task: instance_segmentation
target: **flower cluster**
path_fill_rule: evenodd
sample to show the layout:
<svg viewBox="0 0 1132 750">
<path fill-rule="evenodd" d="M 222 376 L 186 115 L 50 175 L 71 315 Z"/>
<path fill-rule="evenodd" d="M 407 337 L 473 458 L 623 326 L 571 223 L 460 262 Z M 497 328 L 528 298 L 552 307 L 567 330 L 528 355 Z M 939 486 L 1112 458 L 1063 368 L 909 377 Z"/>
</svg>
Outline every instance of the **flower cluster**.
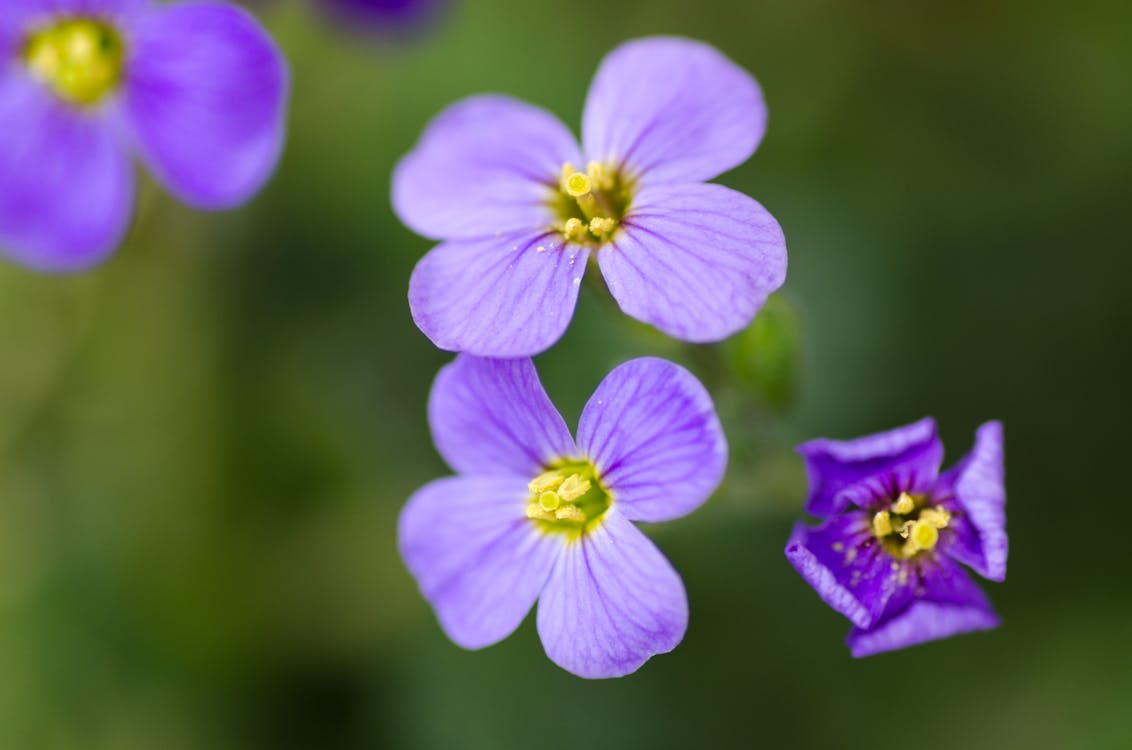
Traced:
<svg viewBox="0 0 1132 750">
<path fill-rule="evenodd" d="M 188 204 L 201 209 L 224 209 L 243 203 L 261 187 L 273 171 L 282 147 L 288 78 L 282 55 L 251 15 L 236 7 L 213 1 L 160 6 L 143 0 L 6 0 L 0 18 L 0 120 L 6 129 L 0 141 L 0 252 L 30 268 L 53 272 L 81 270 L 101 261 L 122 241 L 132 214 L 135 180 L 127 155 L 136 154 L 167 189 Z"/>
</svg>

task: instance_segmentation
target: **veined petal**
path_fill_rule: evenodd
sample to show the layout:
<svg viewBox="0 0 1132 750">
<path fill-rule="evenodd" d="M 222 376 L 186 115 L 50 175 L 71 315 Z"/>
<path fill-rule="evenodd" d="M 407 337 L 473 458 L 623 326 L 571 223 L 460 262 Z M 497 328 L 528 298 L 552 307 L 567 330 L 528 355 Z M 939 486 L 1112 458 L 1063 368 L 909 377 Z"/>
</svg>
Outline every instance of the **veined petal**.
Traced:
<svg viewBox="0 0 1132 750">
<path fill-rule="evenodd" d="M 163 185 L 184 202 L 201 209 L 224 209 L 243 203 L 264 185 L 278 162 L 284 139 L 288 76 L 284 59 L 272 40 L 249 12 L 233 5 L 215 2 L 189 2 L 161 8 L 140 18 L 132 27 L 122 106 L 124 118 L 141 156 Z"/>
<path fill-rule="evenodd" d="M 785 242 L 781 228 L 771 215 L 753 199 L 717 184 L 691 184 L 643 189 L 636 199 L 613 242 L 598 251 L 598 262 L 612 295 L 625 313 L 679 339 L 694 342 L 720 341 L 747 326 L 770 294 L 785 281 L 787 262 Z"/>
<path fill-rule="evenodd" d="M 579 245 L 563 245 L 560 234 L 541 231 L 473 239 L 451 240 L 434 248 L 417 265 L 410 280 L 409 301 L 413 319 L 422 332 L 439 348 L 495 357 L 533 356 L 549 348 L 563 335 L 574 313 L 589 250 Z"/>
<path fill-rule="evenodd" d="M 452 468 L 463 475 L 516 474 L 530 481 L 555 459 L 575 456 L 577 451 L 567 426 L 545 392 L 532 362 L 528 359 L 499 360 L 460 355 L 437 374 L 429 399 L 429 422 L 437 449 Z"/>
<path fill-rule="evenodd" d="M 885 432 L 846 441 L 819 439 L 799 445 L 797 449 L 804 459 L 810 482 L 810 493 L 806 506 L 807 511 L 817 516 L 828 516 L 840 512 L 852 504 L 868 509 L 874 509 L 898 496 L 900 492 L 927 492 L 938 477 L 943 451 L 934 420 L 926 417 L 921 421 Z"/>
<path fill-rule="evenodd" d="M 947 548 L 948 553 L 990 580 L 1001 581 L 1005 579 L 1008 548 L 1008 540 L 1006 530 L 1002 424 L 996 421 L 983 424 L 977 431 L 974 449 L 954 467 L 940 475 L 936 491 L 945 506 L 953 504 L 963 514 L 956 518 L 956 542 Z"/>
<path fill-rule="evenodd" d="M 909 581 L 899 575 L 901 568 L 872 535 L 868 513 L 858 511 L 835 516 L 817 529 L 798 523 L 785 550 L 786 557 L 797 571 L 828 605 L 862 628 L 868 627 L 882 616 L 894 596 L 899 597 Z"/>
<path fill-rule="evenodd" d="M 655 654 L 670 652 L 681 642 L 689 620 L 687 599 L 682 580 L 665 557 L 645 535 L 614 508 L 607 512 L 600 525 L 563 550 L 540 598 L 537 615 L 538 631 L 548 657 L 567 671 L 585 678 L 608 678 L 631 674 Z"/>
<path fill-rule="evenodd" d="M 706 501 L 722 479 L 727 461 L 727 443 L 709 393 L 688 370 L 660 358 L 639 358 L 620 365 L 603 380 L 587 404 L 581 416 L 578 433 L 578 446 L 593 462 L 601 480 L 626 519 L 656 523 L 685 515 Z"/>
<path fill-rule="evenodd" d="M 854 657 L 862 657 L 915 645 L 964 633 L 995 628 L 1001 623 L 985 595 L 961 567 L 944 559 L 922 565 L 919 587 L 907 606 L 894 611 L 886 616 L 869 629 L 854 628 L 846 640 Z"/>
<path fill-rule="evenodd" d="M 524 515 L 527 479 L 520 477 L 452 477 L 431 482 L 413 495 L 400 516 L 398 541 L 401 555 L 437 615 L 444 632 L 458 645 L 471 649 L 481 648 L 502 640 L 517 628 L 536 600 L 564 545 L 560 538 L 541 533 Z"/>
<path fill-rule="evenodd" d="M 677 37 L 650 37 L 627 42 L 610 53 L 602 62 L 590 88 L 583 119 L 583 142 L 587 158 L 621 166 L 646 184 L 697 182 L 707 180 L 748 160 L 766 131 L 766 109 L 760 89 L 752 76 L 708 44 Z"/>
<path fill-rule="evenodd" d="M 5 131 L 0 139 L 0 252 L 33 269 L 51 272 L 76 271 L 90 267 L 106 258 L 120 243 L 128 227 L 134 199 L 134 176 L 127 158 L 106 121 L 98 115 L 73 111 L 24 74 L 17 72 L 0 78 L 0 121 Z"/>
<path fill-rule="evenodd" d="M 583 165 L 574 136 L 555 116 L 540 108 L 500 94 L 470 97 L 447 108 L 430 123 L 419 141 L 397 166 L 393 178 L 393 208 L 398 217 L 417 234 L 436 239 L 482 237 L 518 231 L 529 231 L 548 227 L 555 218 L 548 204 L 564 164 Z"/>
</svg>

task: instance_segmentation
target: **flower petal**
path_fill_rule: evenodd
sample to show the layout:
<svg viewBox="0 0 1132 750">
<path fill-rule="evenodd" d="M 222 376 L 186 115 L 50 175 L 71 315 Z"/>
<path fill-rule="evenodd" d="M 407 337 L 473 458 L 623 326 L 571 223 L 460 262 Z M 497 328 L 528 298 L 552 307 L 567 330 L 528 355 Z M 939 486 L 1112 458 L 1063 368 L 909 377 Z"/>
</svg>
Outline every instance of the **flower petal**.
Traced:
<svg viewBox="0 0 1132 750">
<path fill-rule="evenodd" d="M 752 76 L 710 45 L 679 37 L 652 37 L 631 41 L 618 47 L 603 60 L 591 85 L 583 118 L 583 145 L 587 158 L 621 166 L 647 184 L 697 182 L 707 180 L 748 160 L 766 131 L 766 109 L 760 89 Z"/>
<path fill-rule="evenodd" d="M 800 523 L 796 525 L 785 550 L 786 557 L 798 572 L 830 607 L 847 617 L 858 627 L 868 627 L 882 616 L 894 596 L 899 596 L 906 581 L 901 581 L 900 566 L 893 567 L 894 560 L 872 535 L 868 513 L 856 511 L 834 517 L 818 528 L 812 528 Z"/>
<path fill-rule="evenodd" d="M 516 629 L 534 603 L 564 546 L 561 539 L 540 532 L 524 515 L 527 479 L 520 477 L 452 477 L 431 482 L 413 495 L 404 509 L 399 520 L 399 549 L 404 560 L 436 614 L 447 636 L 463 648 L 481 648 L 500 641 Z"/>
<path fill-rule="evenodd" d="M 709 393 L 688 370 L 660 358 L 639 358 L 620 365 L 603 380 L 587 404 L 581 416 L 578 433 L 579 447 L 594 463 L 603 484 L 610 490 L 621 513 L 632 521 L 658 522 L 686 515 L 706 501 L 722 480 L 727 461 L 727 443 Z"/>
<path fill-rule="evenodd" d="M 196 2 L 166 6 L 146 15 L 132 26 L 123 102 L 124 119 L 143 158 L 158 179 L 181 200 L 200 209 L 223 209 L 243 203 L 262 187 L 276 167 L 284 139 L 288 75 L 283 57 L 269 36 L 250 13 L 235 6 L 212 2 Z"/>
<path fill-rule="evenodd" d="M 107 122 L 98 115 L 73 111 L 21 73 L 11 73 L 0 80 L 0 121 L 5 129 L 0 141 L 0 252 L 31 268 L 42 271 L 61 272 L 82 270 L 102 261 L 118 246 L 127 230 L 133 206 L 134 178 L 131 166 Z"/>
<path fill-rule="evenodd" d="M 612 295 L 625 313 L 679 339 L 698 343 L 720 341 L 747 326 L 772 292 L 779 288 L 785 280 L 787 261 L 785 242 L 779 224 L 755 200 L 722 186 L 707 184 L 647 188 L 639 194 L 612 243 L 598 250 L 598 262 Z"/>
<path fill-rule="evenodd" d="M 926 418 L 915 423 L 888 431 L 848 441 L 817 439 L 798 446 L 797 450 L 804 458 L 810 482 L 810 494 L 806 504 L 807 511 L 817 516 L 828 516 L 842 511 L 851 504 L 870 510 L 890 501 L 901 492 L 927 492 L 937 478 L 944 448 L 938 438 L 934 419 Z"/>
<path fill-rule="evenodd" d="M 573 315 L 589 251 L 585 247 L 563 244 L 558 233 L 527 233 L 448 241 L 431 250 L 417 265 L 410 280 L 409 299 L 413 319 L 422 332 L 439 348 L 495 357 L 532 356 L 548 349 L 563 335 Z"/>
<path fill-rule="evenodd" d="M 498 360 L 461 355 L 437 374 L 429 399 L 429 422 L 437 449 L 455 472 L 470 475 L 516 474 L 531 480 L 556 458 L 576 456 L 577 449 L 565 423 L 545 392 L 532 362 L 528 359 Z"/>
<path fill-rule="evenodd" d="M 954 467 L 940 475 L 936 491 L 943 497 L 950 498 L 960 511 L 953 524 L 958 531 L 956 543 L 948 547 L 948 553 L 968 565 L 990 580 L 1001 581 L 1005 579 L 1008 550 L 1008 540 L 1006 530 L 1002 424 L 993 420 L 977 429 L 975 445 L 971 452 Z"/>
<path fill-rule="evenodd" d="M 434 118 L 412 150 L 397 165 L 393 178 L 393 205 L 395 213 L 410 228 L 423 236 L 438 239 L 494 236 L 498 232 L 529 231 L 544 228 L 555 220 L 547 202 L 566 162 L 581 166 L 581 158 L 574 136 L 555 116 L 540 108 L 499 94 L 470 97 L 453 105 Z"/>
<path fill-rule="evenodd" d="M 964 633 L 995 628 L 1001 623 L 985 595 L 960 566 L 945 560 L 926 564 L 921 579 L 922 588 L 910 604 L 885 617 L 870 629 L 853 628 L 846 641 L 854 657 L 863 657 L 882 652 L 900 649 Z"/>
<path fill-rule="evenodd" d="M 537 614 L 538 631 L 548 657 L 567 671 L 585 678 L 619 677 L 634 672 L 653 655 L 672 651 L 681 641 L 687 628 L 688 610 L 686 593 L 679 575 L 651 541 L 614 508 L 605 514 L 602 523 L 566 549 L 557 562 L 540 599 Z"/>
</svg>

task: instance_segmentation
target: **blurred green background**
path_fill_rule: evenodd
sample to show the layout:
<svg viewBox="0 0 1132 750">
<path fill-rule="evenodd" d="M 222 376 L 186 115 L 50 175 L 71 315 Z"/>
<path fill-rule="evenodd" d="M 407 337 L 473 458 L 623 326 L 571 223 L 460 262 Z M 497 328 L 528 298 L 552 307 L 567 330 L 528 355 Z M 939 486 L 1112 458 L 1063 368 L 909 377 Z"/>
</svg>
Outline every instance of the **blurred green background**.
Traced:
<svg viewBox="0 0 1132 750">
<path fill-rule="evenodd" d="M 294 94 L 289 145 L 276 178 L 253 204 L 232 214 L 198 215 L 148 185 L 128 244 L 104 268 L 77 278 L 41 278 L 5 264 L 0 273 L 0 748 L 58 750 L 707 747 L 1132 748 L 1132 607 L 1124 471 L 1127 465 L 1132 127 L 1132 5 L 1122 0 L 1052 4 L 1017 1 L 925 3 L 755 2 L 462 0 L 429 31 L 408 40 L 363 38 L 334 26 L 304 2 L 259 7 L 293 64 Z M 545 659 L 530 620 L 498 647 L 467 653 L 448 643 L 395 552 L 396 514 L 414 488 L 447 471 L 431 446 L 424 410 L 432 374 L 447 360 L 412 325 L 405 297 L 410 268 L 430 245 L 403 228 L 389 210 L 389 172 L 431 116 L 456 98 L 480 91 L 504 91 L 546 106 L 576 127 L 589 80 L 602 55 L 627 38 L 664 31 L 711 41 L 759 77 L 770 107 L 770 130 L 754 159 L 720 180 L 760 199 L 784 225 L 791 254 L 789 283 L 756 331 L 719 349 L 682 347 L 625 322 L 589 287 L 566 339 L 537 361 L 549 391 L 571 422 L 608 368 L 643 352 L 681 359 L 712 385 L 734 449 L 728 481 L 694 516 L 648 530 L 686 581 L 693 614 L 684 644 L 622 681 L 584 682 Z M 967 450 L 980 421 L 1006 421 L 1011 558 L 1008 583 L 987 585 L 1005 621 L 1002 629 L 854 662 L 841 642 L 849 624 L 819 601 L 781 555 L 806 490 L 794 443 L 818 435 L 849 438 L 928 415 L 939 418 L 951 462 Z"/>
</svg>

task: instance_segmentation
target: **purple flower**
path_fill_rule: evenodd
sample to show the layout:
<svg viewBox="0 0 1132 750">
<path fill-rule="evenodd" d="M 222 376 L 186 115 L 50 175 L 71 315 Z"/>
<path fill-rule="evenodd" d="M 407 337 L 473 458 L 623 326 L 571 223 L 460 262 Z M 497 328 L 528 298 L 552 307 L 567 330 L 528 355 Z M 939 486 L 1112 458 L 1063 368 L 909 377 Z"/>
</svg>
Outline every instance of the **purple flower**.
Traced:
<svg viewBox="0 0 1132 750">
<path fill-rule="evenodd" d="M 663 359 L 641 358 L 620 365 L 605 378 L 582 411 L 576 443 L 542 387 L 531 360 L 490 360 L 463 354 L 440 372 L 433 386 L 428 410 L 436 448 L 458 475 L 429 483 L 413 495 L 399 518 L 400 552 L 448 636 L 461 647 L 476 649 L 496 643 L 514 631 L 538 599 L 537 629 L 549 659 L 582 678 L 602 678 L 629 675 L 655 654 L 669 652 L 683 639 L 688 617 L 685 589 L 673 566 L 632 522 L 658 522 L 685 516 L 704 502 L 720 482 L 726 465 L 727 445 L 708 393 L 688 371 Z"/>
<path fill-rule="evenodd" d="M 27 266 L 44 271 L 75 271 L 99 263 L 120 243 L 129 224 L 136 186 L 128 154 L 136 154 L 170 192 L 197 209 L 224 209 L 244 202 L 264 184 L 275 167 L 283 143 L 287 74 L 280 52 L 251 15 L 235 7 L 213 2 L 190 2 L 163 7 L 142 0 L 5 0 L 0 20 L 0 120 L 5 126 L 0 143 L 0 252 Z"/>
<path fill-rule="evenodd" d="M 806 510 L 826 521 L 815 529 L 798 523 L 785 550 L 788 560 L 828 604 L 855 624 L 846 642 L 856 658 L 973 631 L 995 628 L 1000 622 L 984 594 L 959 563 L 963 563 L 993 582 L 1005 580 L 1007 552 L 1001 423 L 991 421 L 978 428 L 974 449 L 950 470 L 940 473 L 943 449 L 931 418 L 892 431 L 849 441 L 815 440 L 799 446 L 812 484 Z"/>
<path fill-rule="evenodd" d="M 679 339 L 695 342 L 719 341 L 748 325 L 769 294 L 783 284 L 786 270 L 785 242 L 778 223 L 758 202 L 723 186 L 703 183 L 751 157 L 764 132 L 766 113 L 760 89 L 752 77 L 709 45 L 681 38 L 648 38 L 625 43 L 604 59 L 590 88 L 582 125 L 582 149 L 566 127 L 544 110 L 502 95 L 475 96 L 451 106 L 430 123 L 415 148 L 399 163 L 393 178 L 393 207 L 403 222 L 419 234 L 443 241 L 420 261 L 411 278 L 409 300 L 416 325 L 440 348 L 488 356 L 527 356 L 546 350 L 563 334 L 572 316 L 586 262 L 595 257 L 611 293 L 625 313 Z"/>
</svg>

